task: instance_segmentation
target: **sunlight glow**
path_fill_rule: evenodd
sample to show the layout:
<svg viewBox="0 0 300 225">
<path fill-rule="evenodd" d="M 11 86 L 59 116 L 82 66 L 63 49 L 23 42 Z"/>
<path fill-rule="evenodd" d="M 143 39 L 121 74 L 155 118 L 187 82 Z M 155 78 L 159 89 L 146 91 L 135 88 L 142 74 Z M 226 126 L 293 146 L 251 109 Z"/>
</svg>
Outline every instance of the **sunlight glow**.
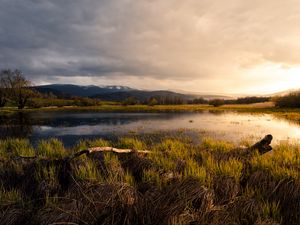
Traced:
<svg viewBox="0 0 300 225">
<path fill-rule="evenodd" d="M 258 93 L 267 93 L 278 92 L 290 89 L 299 89 L 300 85 L 300 66 L 287 66 L 282 64 L 269 63 L 265 64 L 262 64 L 248 71 L 245 71 L 245 75 L 250 79 L 257 80 L 255 81 L 260 82 L 260 85 L 253 87 L 248 90 L 254 91 Z"/>
</svg>

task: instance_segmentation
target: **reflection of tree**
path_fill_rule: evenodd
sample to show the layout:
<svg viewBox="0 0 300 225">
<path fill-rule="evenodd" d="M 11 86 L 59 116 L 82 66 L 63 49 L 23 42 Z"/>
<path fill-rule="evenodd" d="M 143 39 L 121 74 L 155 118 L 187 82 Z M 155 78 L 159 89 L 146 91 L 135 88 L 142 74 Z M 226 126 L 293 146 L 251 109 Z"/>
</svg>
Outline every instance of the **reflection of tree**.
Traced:
<svg viewBox="0 0 300 225">
<path fill-rule="evenodd" d="M 25 113 L 20 112 L 15 114 L 11 116 L 0 116 L 0 138 L 10 138 L 8 137 L 17 138 L 27 138 L 32 134 L 33 128 L 31 124 L 31 119 L 29 115 Z"/>
<path fill-rule="evenodd" d="M 225 111 L 219 110 L 208 110 L 209 113 L 212 114 L 216 115 L 220 115 L 225 113 Z"/>
<path fill-rule="evenodd" d="M 290 113 L 292 114 L 286 113 L 288 114 L 274 114 L 273 116 L 278 119 L 289 123 L 289 124 L 296 125 L 300 125 L 300 118 L 298 114 L 296 114 Z"/>
<path fill-rule="evenodd" d="M 95 125 L 105 125 L 109 126 L 113 125 L 124 125 L 140 121 L 147 121 L 152 120 L 150 121 L 159 120 L 171 120 L 181 115 L 187 115 L 185 114 L 172 113 L 156 114 L 134 114 L 126 113 L 120 114 L 108 113 L 72 113 L 74 114 L 66 113 L 43 112 L 38 114 L 34 113 L 30 114 L 30 119 L 31 125 L 39 126 L 62 127 L 92 126 Z"/>
</svg>

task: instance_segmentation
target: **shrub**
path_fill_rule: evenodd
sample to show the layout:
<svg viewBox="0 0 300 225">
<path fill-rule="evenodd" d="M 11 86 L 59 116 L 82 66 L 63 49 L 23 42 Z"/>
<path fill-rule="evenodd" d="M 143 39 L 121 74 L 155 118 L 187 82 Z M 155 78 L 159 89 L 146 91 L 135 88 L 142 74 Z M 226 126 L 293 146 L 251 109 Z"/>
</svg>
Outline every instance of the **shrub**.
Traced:
<svg viewBox="0 0 300 225">
<path fill-rule="evenodd" d="M 209 101 L 209 105 L 213 105 L 214 107 L 218 107 L 224 105 L 225 103 L 226 102 L 222 99 L 213 99 L 215 100 L 211 100 Z"/>
<path fill-rule="evenodd" d="M 158 104 L 158 102 L 156 98 L 150 98 L 147 103 L 149 106 L 153 106 Z"/>
<path fill-rule="evenodd" d="M 275 105 L 278 107 L 287 107 L 296 108 L 300 108 L 300 92 L 296 92 L 282 97 L 279 97 L 275 98 Z"/>
</svg>

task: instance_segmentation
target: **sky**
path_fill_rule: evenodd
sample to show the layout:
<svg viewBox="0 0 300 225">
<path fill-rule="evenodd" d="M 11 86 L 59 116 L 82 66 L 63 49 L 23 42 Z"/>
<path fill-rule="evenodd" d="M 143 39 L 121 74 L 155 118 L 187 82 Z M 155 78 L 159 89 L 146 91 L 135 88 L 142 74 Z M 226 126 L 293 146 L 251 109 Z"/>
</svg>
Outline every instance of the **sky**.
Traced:
<svg viewBox="0 0 300 225">
<path fill-rule="evenodd" d="M 0 0 L 0 69 L 20 69 L 28 79 L 32 80 L 34 84 L 69 83 L 84 85 L 124 85 L 141 89 L 163 89 L 205 93 L 238 93 L 261 94 L 300 88 L 300 0 L 155 0 Z"/>
</svg>

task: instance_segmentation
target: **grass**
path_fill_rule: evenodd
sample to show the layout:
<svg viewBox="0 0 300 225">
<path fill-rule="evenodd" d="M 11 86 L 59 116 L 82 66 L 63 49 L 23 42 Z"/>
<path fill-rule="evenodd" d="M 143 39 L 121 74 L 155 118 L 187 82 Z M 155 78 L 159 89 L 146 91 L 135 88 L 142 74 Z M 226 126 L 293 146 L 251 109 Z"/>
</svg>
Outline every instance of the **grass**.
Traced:
<svg viewBox="0 0 300 225">
<path fill-rule="evenodd" d="M 125 106 L 119 103 L 113 102 L 102 102 L 101 105 L 95 106 L 74 106 L 74 105 L 55 107 L 28 108 L 20 110 L 14 107 L 6 107 L 0 108 L 0 115 L 7 115 L 16 113 L 21 112 L 42 112 L 40 111 L 52 112 L 62 111 L 71 112 L 92 111 L 99 112 L 142 112 L 155 113 L 162 112 L 166 113 L 171 112 L 201 112 L 205 111 L 218 112 L 222 112 L 231 111 L 243 113 L 268 114 L 272 115 L 278 118 L 288 120 L 299 123 L 300 119 L 300 108 L 283 108 L 275 107 L 273 102 L 250 104 L 245 104 L 223 105 L 219 107 L 215 107 L 210 105 L 202 104 L 194 104 L 172 105 L 156 105 L 152 106 L 146 105 L 131 105 Z"/>
<path fill-rule="evenodd" d="M 8 205 L 20 203 L 22 202 L 22 196 L 19 190 L 15 189 L 7 190 L 2 186 L 0 186 L 0 205 Z"/>
<path fill-rule="evenodd" d="M 201 144 L 196 144 L 187 137 L 163 137 L 151 142 L 138 136 L 121 138 L 113 142 L 102 139 L 82 140 L 72 149 L 66 149 L 58 139 L 41 140 L 37 147 L 33 148 L 26 139 L 10 139 L 0 141 L 0 224 L 57 224 L 61 223 L 78 224 L 211 224 L 215 225 L 228 224 L 274 224 L 293 225 L 300 224 L 299 208 L 300 204 L 300 152 L 299 143 L 282 143 L 275 146 L 273 152 L 262 155 L 254 153 L 246 157 L 238 146 L 231 143 L 202 137 Z M 128 154 L 118 154 L 109 152 L 89 154 L 75 159 L 68 164 L 63 164 L 63 158 L 76 151 L 95 146 L 109 146 L 121 148 L 130 148 L 138 150 L 147 149 L 152 152 L 148 154 L 140 154 L 136 152 Z M 26 156 L 37 155 L 39 159 L 17 159 L 18 155 Z"/>
<path fill-rule="evenodd" d="M 51 138 L 53 139 L 45 140 L 41 140 L 38 144 L 38 146 L 36 150 L 37 154 L 39 157 L 50 158 L 61 158 L 67 155 L 67 152 L 64 147 L 62 143 L 62 142 L 55 138 Z"/>
<path fill-rule="evenodd" d="M 275 147 L 272 154 L 270 154 L 263 158 L 258 155 L 252 158 L 251 163 L 254 169 L 260 170 L 262 169 L 270 171 L 273 177 L 278 180 L 287 178 L 291 178 L 300 182 L 300 176 L 299 172 L 300 164 L 300 149 L 299 145 L 286 142 L 287 143 L 282 143 Z"/>
<path fill-rule="evenodd" d="M 102 181 L 103 179 L 101 174 L 97 167 L 97 164 L 93 161 L 89 159 L 85 159 L 87 160 L 83 160 L 83 162 L 77 165 L 75 169 L 75 175 L 76 179 L 82 180 L 95 181 Z"/>
<path fill-rule="evenodd" d="M 29 157 L 31 156 L 35 156 L 35 152 L 33 148 L 27 139 L 9 139 L 11 138 L 4 140 L 0 140 L 0 157 L 10 157 L 25 156 Z"/>
</svg>

